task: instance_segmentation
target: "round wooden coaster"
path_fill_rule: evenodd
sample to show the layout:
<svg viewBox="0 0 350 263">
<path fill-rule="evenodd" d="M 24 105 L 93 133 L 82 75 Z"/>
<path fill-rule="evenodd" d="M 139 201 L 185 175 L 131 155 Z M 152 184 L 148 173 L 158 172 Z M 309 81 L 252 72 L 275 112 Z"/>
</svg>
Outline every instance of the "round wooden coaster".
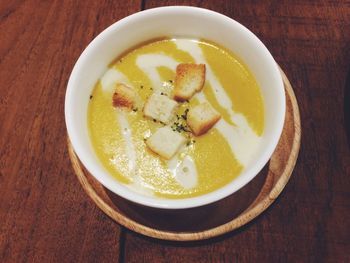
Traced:
<svg viewBox="0 0 350 263">
<path fill-rule="evenodd" d="M 265 167 L 249 184 L 230 196 L 215 203 L 200 207 L 180 210 L 166 210 L 150 208 L 135 204 L 116 195 L 105 188 L 87 172 L 77 157 L 68 138 L 68 145 L 69 155 L 75 172 L 81 184 L 86 192 L 102 211 L 121 225 L 131 230 L 144 235 L 160 239 L 181 241 L 200 240 L 207 239 L 227 233 L 248 223 L 269 207 L 281 192 L 287 183 L 295 166 L 300 146 L 301 131 L 298 105 L 292 87 L 283 71 L 281 69 L 286 95 L 286 116 L 283 131 L 277 147 L 269 162 Z"/>
</svg>

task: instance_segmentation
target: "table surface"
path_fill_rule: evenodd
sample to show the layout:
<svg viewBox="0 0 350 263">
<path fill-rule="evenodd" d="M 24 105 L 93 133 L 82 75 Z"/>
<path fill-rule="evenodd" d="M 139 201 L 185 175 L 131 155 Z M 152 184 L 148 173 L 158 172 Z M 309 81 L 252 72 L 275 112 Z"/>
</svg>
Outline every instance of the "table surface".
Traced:
<svg viewBox="0 0 350 263">
<path fill-rule="evenodd" d="M 305 1 L 301 0 L 291 1 L 171 1 L 138 0 L 126 1 L 79 1 L 1 0 L 0 6 L 0 262 L 215 262 L 350 262 L 350 62 L 350 1 Z M 236 231 L 222 237 L 207 241 L 181 243 L 160 241 L 139 235 L 121 227 L 100 211 L 84 192 L 73 172 L 66 147 L 66 129 L 64 119 L 64 99 L 67 81 L 73 66 L 82 51 L 91 40 L 106 27 L 118 20 L 133 13 L 161 5 L 193 5 L 215 10 L 235 19 L 249 28 L 263 41 L 291 81 L 300 107 L 302 127 L 302 142 L 299 158 L 291 179 L 280 196 L 271 207 L 251 223 Z"/>
</svg>

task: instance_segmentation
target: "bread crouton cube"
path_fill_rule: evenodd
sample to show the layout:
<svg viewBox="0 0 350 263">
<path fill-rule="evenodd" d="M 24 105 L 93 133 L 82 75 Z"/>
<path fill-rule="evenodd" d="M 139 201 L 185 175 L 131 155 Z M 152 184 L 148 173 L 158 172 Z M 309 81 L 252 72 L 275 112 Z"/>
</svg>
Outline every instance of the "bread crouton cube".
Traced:
<svg viewBox="0 0 350 263">
<path fill-rule="evenodd" d="M 185 142 L 187 140 L 179 133 L 174 131 L 168 126 L 164 126 L 164 127 L 157 129 L 157 131 L 146 140 L 146 143 L 149 148 L 154 152 L 162 157 L 167 159 L 171 159 Z"/>
<path fill-rule="evenodd" d="M 176 71 L 175 81 L 174 88 L 174 99 L 178 101 L 183 101 L 191 99 L 194 94 L 202 89 L 205 82 L 205 73 L 206 69 L 205 64 L 200 64 L 182 63 L 177 66 Z"/>
<path fill-rule="evenodd" d="M 155 93 L 153 93 L 148 99 L 145 104 L 143 110 L 144 116 L 154 119 L 163 123 L 167 124 L 173 119 L 175 115 L 175 111 L 177 107 L 177 102 L 171 99 L 164 95 L 160 95 Z"/>
<path fill-rule="evenodd" d="M 134 89 L 122 83 L 116 83 L 115 88 L 115 89 L 112 100 L 113 102 L 113 106 L 116 107 L 121 107 L 131 109 L 133 108 L 136 98 L 136 93 Z"/>
<path fill-rule="evenodd" d="M 216 124 L 216 123 L 221 117 L 221 115 L 213 109 L 213 108 L 208 102 L 204 102 L 190 109 L 187 115 L 187 123 L 188 125 L 196 136 L 197 136 L 201 135 L 205 133 Z"/>
</svg>

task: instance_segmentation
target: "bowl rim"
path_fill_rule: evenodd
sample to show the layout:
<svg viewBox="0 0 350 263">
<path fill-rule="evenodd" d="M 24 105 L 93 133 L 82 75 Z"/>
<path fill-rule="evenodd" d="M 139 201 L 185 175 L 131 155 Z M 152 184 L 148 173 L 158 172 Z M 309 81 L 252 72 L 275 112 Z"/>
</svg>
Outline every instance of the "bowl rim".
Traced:
<svg viewBox="0 0 350 263">
<path fill-rule="evenodd" d="M 257 36 L 244 26 L 235 20 L 229 17 L 217 12 L 203 8 L 187 6 L 168 6 L 149 9 L 132 14 L 114 23 L 105 29 L 92 40 L 81 54 L 74 66 L 68 81 L 65 99 L 65 120 L 68 134 L 74 150 L 82 163 L 92 176 L 98 180 L 102 185 L 114 193 L 132 202 L 146 206 L 155 208 L 170 209 L 183 209 L 196 207 L 206 205 L 222 199 L 232 194 L 242 188 L 252 180 L 262 169 L 269 160 L 276 147 L 282 132 L 285 115 L 285 98 L 283 82 L 277 64 L 266 47 Z M 229 183 L 222 187 L 212 192 L 195 197 L 176 199 L 165 199 L 146 196 L 131 190 L 124 186 L 105 171 L 101 171 L 102 164 L 91 163 L 91 161 L 82 148 L 82 143 L 80 142 L 74 122 L 70 115 L 73 109 L 74 100 L 72 93 L 77 81 L 77 76 L 89 53 L 94 52 L 96 46 L 103 41 L 105 35 L 111 34 L 116 29 L 135 19 L 141 19 L 148 16 L 156 15 L 165 12 L 173 13 L 194 12 L 203 15 L 215 16 L 237 27 L 249 38 L 253 38 L 258 47 L 270 64 L 276 80 L 281 88 L 280 91 L 276 90 L 280 108 L 276 113 L 278 122 L 270 140 L 257 159 L 257 161 L 244 171 L 245 177 L 243 178 L 239 176 Z M 106 175 L 95 172 L 99 170 Z"/>
</svg>

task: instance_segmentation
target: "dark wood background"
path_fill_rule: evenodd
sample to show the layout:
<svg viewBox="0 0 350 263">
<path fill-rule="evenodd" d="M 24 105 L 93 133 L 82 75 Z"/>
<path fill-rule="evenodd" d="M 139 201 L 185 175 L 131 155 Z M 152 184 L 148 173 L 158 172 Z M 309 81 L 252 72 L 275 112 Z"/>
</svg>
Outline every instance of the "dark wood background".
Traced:
<svg viewBox="0 0 350 263">
<path fill-rule="evenodd" d="M 199 1 L 138 1 L 83 1 L 0 0 L 0 262 L 350 262 L 350 145 L 349 141 L 350 113 L 350 0 L 296 1 L 225 1 L 221 0 Z M 218 11 L 241 22 L 261 38 L 288 76 L 294 88 L 300 107 L 302 123 L 302 141 L 300 155 L 292 178 L 279 198 L 270 208 L 254 221 L 237 231 L 216 239 L 202 242 L 182 243 L 166 242 L 145 237 L 120 227 L 99 210 L 84 192 L 72 170 L 66 147 L 66 131 L 64 119 L 64 99 L 67 81 L 75 61 L 86 46 L 99 32 L 116 21 L 134 12 L 162 5 L 194 5 Z"/>
</svg>

